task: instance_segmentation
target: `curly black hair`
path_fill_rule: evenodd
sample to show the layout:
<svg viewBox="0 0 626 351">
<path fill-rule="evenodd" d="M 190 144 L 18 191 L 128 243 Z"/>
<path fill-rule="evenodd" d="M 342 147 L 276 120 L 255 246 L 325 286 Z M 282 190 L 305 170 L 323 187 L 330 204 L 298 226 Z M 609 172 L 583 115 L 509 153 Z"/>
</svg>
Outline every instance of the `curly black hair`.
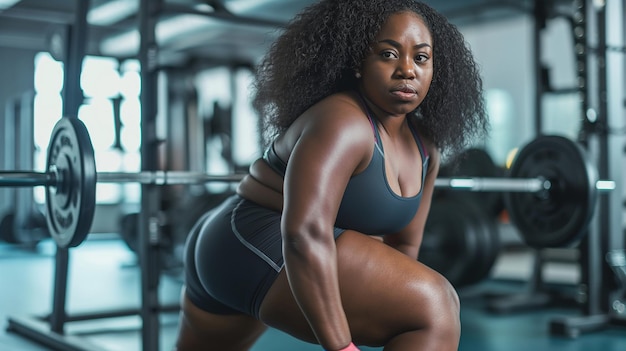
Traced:
<svg viewBox="0 0 626 351">
<path fill-rule="evenodd" d="M 420 106 L 410 114 L 421 132 L 433 141 L 443 154 L 456 154 L 487 133 L 488 125 L 482 91 L 482 81 L 478 67 L 468 46 L 459 30 L 442 15 L 425 3 L 412 0 L 322 0 L 305 9 L 289 22 L 284 31 L 270 47 L 268 53 L 257 67 L 253 105 L 261 117 L 261 126 L 265 145 L 291 125 L 298 116 L 318 101 L 336 92 L 356 89 L 355 70 L 360 67 L 382 25 L 390 15 L 400 12 L 411 11 L 419 15 L 430 30 L 433 42 L 433 77 L 429 92 Z"/>
</svg>

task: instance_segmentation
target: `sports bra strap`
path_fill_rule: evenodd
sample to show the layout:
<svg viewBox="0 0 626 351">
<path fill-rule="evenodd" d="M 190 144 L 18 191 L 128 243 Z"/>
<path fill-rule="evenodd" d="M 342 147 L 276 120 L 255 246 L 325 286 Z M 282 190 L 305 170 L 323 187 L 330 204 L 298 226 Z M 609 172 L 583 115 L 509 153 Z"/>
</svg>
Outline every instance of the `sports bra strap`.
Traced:
<svg viewBox="0 0 626 351">
<path fill-rule="evenodd" d="M 279 174 L 284 177 L 286 173 L 287 165 L 277 154 L 274 148 L 274 142 L 272 142 L 265 151 L 263 155 L 263 158 L 270 167 Z"/>
<path fill-rule="evenodd" d="M 423 158 L 428 158 L 429 155 L 427 150 L 423 142 L 421 137 L 417 131 L 413 123 L 409 123 L 409 125 L 415 138 L 419 144 L 419 147 L 421 151 L 422 149 Z"/>
<path fill-rule="evenodd" d="M 378 129 L 375 124 L 372 117 L 372 113 L 364 98 L 361 93 L 357 91 L 357 93 L 365 109 L 366 115 L 367 116 L 371 126 L 374 133 L 375 142 L 380 146 L 379 142 Z M 413 124 L 409 122 L 409 126 L 414 136 L 419 143 L 419 147 L 422 153 L 425 160 L 429 155 L 427 149 L 426 149 L 421 137 L 417 132 Z"/>
<path fill-rule="evenodd" d="M 370 109 L 361 93 L 357 91 L 357 93 L 360 99 L 361 103 L 362 103 L 371 126 L 374 133 L 374 139 L 377 144 L 379 143 L 378 130 L 372 118 Z"/>
</svg>

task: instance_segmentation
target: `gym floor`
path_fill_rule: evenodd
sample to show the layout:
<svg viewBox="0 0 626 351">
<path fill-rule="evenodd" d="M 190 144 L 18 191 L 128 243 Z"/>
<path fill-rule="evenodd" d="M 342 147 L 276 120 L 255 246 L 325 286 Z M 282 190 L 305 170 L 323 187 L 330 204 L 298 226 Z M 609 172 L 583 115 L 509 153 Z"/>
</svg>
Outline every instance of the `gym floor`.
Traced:
<svg viewBox="0 0 626 351">
<path fill-rule="evenodd" d="M 555 303 L 544 307 L 509 313 L 491 313 L 486 307 L 490 297 L 528 291 L 527 281 L 532 271 L 532 253 L 525 250 L 505 250 L 500 254 L 489 279 L 479 284 L 461 289 L 462 311 L 462 337 L 459 350 L 554 351 L 594 350 L 611 351 L 626 351 L 626 327 L 613 326 L 600 331 L 586 333 L 575 339 L 551 336 L 548 330 L 549 322 L 557 317 L 578 315 L 580 311 L 573 305 Z M 96 313 L 138 307 L 140 296 L 140 276 L 135 256 L 116 235 L 98 234 L 89 237 L 81 246 L 70 250 L 70 263 L 67 306 L 67 314 Z M 0 351 L 39 351 L 47 349 L 22 336 L 6 330 L 8 318 L 35 317 L 44 316 L 51 312 L 55 245 L 51 240 L 41 242 L 34 248 L 23 248 L 0 243 L 0 317 L 4 323 L 0 333 Z M 81 340 L 82 345 L 94 345 L 94 349 L 117 351 L 141 350 L 139 316 L 126 317 L 67 323 L 66 334 Z M 252 351 L 320 351 L 319 346 L 304 343 L 270 328 L 253 347 Z M 559 285 L 572 287 L 580 275 L 575 264 L 556 264 L 543 270 L 546 277 Z M 160 295 L 162 305 L 175 304 L 178 298 L 181 282 L 178 274 L 165 274 L 161 280 Z M 171 350 L 174 342 L 177 320 L 175 312 L 161 316 L 160 350 Z M 369 351 L 380 350 L 379 348 L 362 348 Z"/>
</svg>

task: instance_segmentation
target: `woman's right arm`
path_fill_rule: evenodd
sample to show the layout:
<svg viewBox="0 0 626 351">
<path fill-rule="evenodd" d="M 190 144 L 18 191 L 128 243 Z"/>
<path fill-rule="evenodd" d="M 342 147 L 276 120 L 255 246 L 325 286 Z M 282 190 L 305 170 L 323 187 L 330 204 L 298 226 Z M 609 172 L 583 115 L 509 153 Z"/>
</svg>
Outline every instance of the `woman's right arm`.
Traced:
<svg viewBox="0 0 626 351">
<path fill-rule="evenodd" d="M 284 199 L 283 214 L 281 226 L 283 234 L 283 249 L 286 271 L 293 294 L 302 311 L 321 345 L 328 350 L 339 350 L 352 342 L 347 320 L 340 297 L 337 264 L 337 254 L 333 232 L 336 215 L 347 183 L 357 167 L 368 160 L 366 155 L 373 149 L 370 127 L 366 119 L 360 120 L 361 116 L 355 116 L 355 110 L 353 106 L 349 112 L 338 109 L 322 108 L 308 113 L 317 113 L 304 127 L 293 147 L 289 160 L 283 191 Z M 346 116 L 350 112 L 353 116 Z"/>
</svg>

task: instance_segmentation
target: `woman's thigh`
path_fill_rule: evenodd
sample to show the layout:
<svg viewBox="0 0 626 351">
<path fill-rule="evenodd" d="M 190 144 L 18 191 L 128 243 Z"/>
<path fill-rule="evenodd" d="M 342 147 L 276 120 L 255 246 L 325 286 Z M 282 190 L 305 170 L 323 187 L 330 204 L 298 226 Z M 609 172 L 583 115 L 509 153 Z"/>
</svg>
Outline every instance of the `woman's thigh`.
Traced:
<svg viewBox="0 0 626 351">
<path fill-rule="evenodd" d="M 266 326 L 256 319 L 248 315 L 240 314 L 217 314 L 208 312 L 196 306 L 188 298 L 185 293 L 185 289 L 183 289 L 181 301 L 181 308 L 176 345 L 176 351 L 216 350 L 227 351 L 237 351 L 248 350 L 262 334 L 266 330 Z"/>
<path fill-rule="evenodd" d="M 377 240 L 356 232 L 348 230 L 337 239 L 337 252 L 339 279 L 342 301 L 350 326 L 353 339 L 356 343 L 374 346 L 384 345 L 388 340 L 402 333 L 430 327 L 434 319 L 450 319 L 440 321 L 446 323 L 458 323 L 458 298 L 453 288 L 440 274 L 411 258 Z M 260 314 L 261 319 L 267 324 L 301 339 L 315 343 L 316 339 L 293 297 L 284 269 L 262 302 Z"/>
</svg>

